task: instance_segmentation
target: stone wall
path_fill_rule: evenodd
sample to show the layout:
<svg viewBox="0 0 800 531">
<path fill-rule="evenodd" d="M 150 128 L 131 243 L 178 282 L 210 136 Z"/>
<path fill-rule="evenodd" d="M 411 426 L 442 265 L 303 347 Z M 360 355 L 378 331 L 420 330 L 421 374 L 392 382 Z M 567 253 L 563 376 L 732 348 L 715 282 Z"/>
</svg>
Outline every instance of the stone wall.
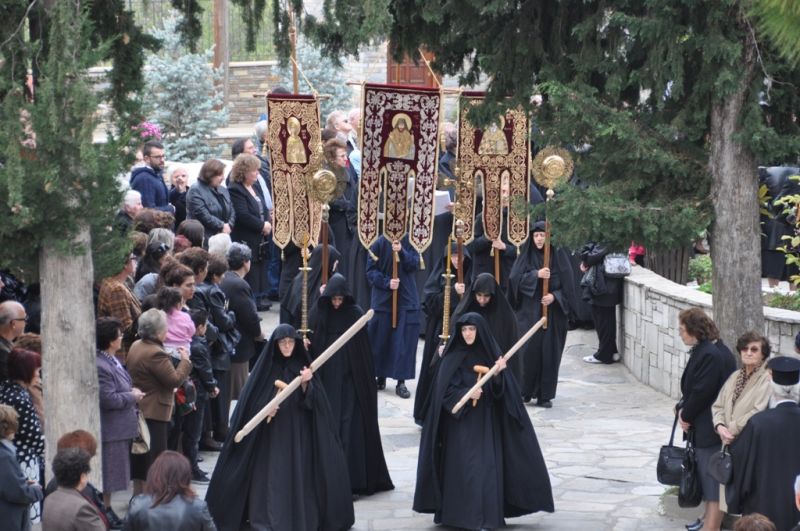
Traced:
<svg viewBox="0 0 800 531">
<path fill-rule="evenodd" d="M 229 112 L 229 124 L 234 125 L 247 124 L 253 126 L 260 114 L 266 112 L 264 98 L 254 97 L 255 94 L 264 94 L 279 82 L 280 78 L 274 74 L 278 61 L 255 61 L 253 62 L 230 62 L 228 93 L 226 105 Z"/>
<path fill-rule="evenodd" d="M 623 362 L 638 380 L 676 399 L 680 397 L 680 378 L 686 363 L 688 350 L 678 335 L 678 314 L 681 310 L 694 306 L 701 307 L 712 317 L 711 295 L 674 283 L 644 268 L 634 267 L 631 275 L 625 279 L 623 304 L 619 308 L 618 337 Z M 800 329 L 800 312 L 765 307 L 765 332 L 772 346 L 773 354 L 794 354 L 794 337 Z"/>
</svg>

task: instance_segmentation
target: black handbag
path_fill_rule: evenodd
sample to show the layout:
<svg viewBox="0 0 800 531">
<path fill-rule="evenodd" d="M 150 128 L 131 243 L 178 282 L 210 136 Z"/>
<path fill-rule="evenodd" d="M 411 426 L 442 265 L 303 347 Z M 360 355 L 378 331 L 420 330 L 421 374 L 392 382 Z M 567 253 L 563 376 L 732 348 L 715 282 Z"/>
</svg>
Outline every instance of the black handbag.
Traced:
<svg viewBox="0 0 800 531">
<path fill-rule="evenodd" d="M 668 444 L 661 447 L 657 464 L 657 481 L 663 485 L 676 486 L 680 485 L 682 468 L 685 451 L 683 447 L 674 446 L 674 437 L 678 419 L 678 415 L 676 411 L 675 419 L 672 428 Z"/>
<path fill-rule="evenodd" d="M 686 449 L 683 462 L 681 479 L 679 487 L 678 500 L 679 507 L 686 508 L 697 507 L 702 501 L 702 487 L 699 475 L 698 465 L 695 453 L 694 438 L 694 430 L 690 428 L 687 440 Z"/>
<path fill-rule="evenodd" d="M 728 450 L 728 445 L 723 445 L 720 451 L 712 455 L 709 464 L 709 475 L 721 484 L 726 485 L 731 481 L 733 469 L 732 462 L 732 458 Z"/>
</svg>

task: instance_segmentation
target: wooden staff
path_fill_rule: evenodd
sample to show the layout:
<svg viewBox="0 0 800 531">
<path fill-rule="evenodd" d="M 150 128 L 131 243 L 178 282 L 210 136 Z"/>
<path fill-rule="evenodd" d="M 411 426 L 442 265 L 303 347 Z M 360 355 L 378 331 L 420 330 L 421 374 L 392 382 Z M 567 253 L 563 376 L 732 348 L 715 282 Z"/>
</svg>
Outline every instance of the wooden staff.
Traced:
<svg viewBox="0 0 800 531">
<path fill-rule="evenodd" d="M 290 54 L 292 65 L 293 91 L 294 94 L 298 94 L 299 90 L 298 71 L 296 59 L 296 46 L 297 30 L 295 22 L 295 14 L 292 8 L 291 1 L 288 4 L 288 10 L 290 19 L 289 36 L 291 49 Z"/>
<path fill-rule="evenodd" d="M 463 395 L 459 401 L 453 408 L 451 412 L 455 415 L 470 399 L 470 394 L 474 391 L 482 387 L 497 371 L 497 365 L 493 365 L 487 373 L 483 375 L 473 387 Z M 538 320 L 531 329 L 519 339 L 503 357 L 506 360 L 510 359 L 548 320 L 544 317 Z"/>
<path fill-rule="evenodd" d="M 463 240 L 463 226 L 464 224 L 462 220 L 457 220 L 455 234 L 456 232 L 458 266 L 457 273 L 457 283 L 464 284 L 464 269 Z"/>
<path fill-rule="evenodd" d="M 499 249 L 492 248 L 494 259 L 494 276 L 497 283 L 499 286 L 501 281 L 500 274 L 500 253 Z"/>
<path fill-rule="evenodd" d="M 321 228 L 322 234 L 322 275 L 321 284 L 326 285 L 328 281 L 328 273 L 329 269 L 328 265 L 329 259 L 329 252 L 328 243 L 329 235 L 328 231 L 329 207 L 328 203 L 322 206 L 322 224 Z"/>
<path fill-rule="evenodd" d="M 301 382 L 301 377 L 297 376 L 288 384 L 265 406 L 240 430 L 237 433 L 234 440 L 238 443 L 252 431 L 264 418 L 269 416 L 286 398 L 300 386 Z M 311 363 L 310 368 L 312 373 L 316 371 L 362 328 L 364 327 L 374 314 L 374 310 L 370 309 Z M 276 387 L 281 387 L 279 383 Z"/>
<path fill-rule="evenodd" d="M 487 373 L 488 373 L 489 369 L 488 367 L 480 365 L 474 365 L 473 370 L 477 375 L 477 381 L 480 381 L 481 377 Z M 472 399 L 472 405 L 474 408 L 477 404 L 477 399 Z"/>
<path fill-rule="evenodd" d="M 392 292 L 392 328 L 396 330 L 397 324 L 397 315 L 398 293 L 398 289 L 394 289 Z M 397 281 L 398 277 L 398 273 L 399 253 L 393 250 L 392 273 L 392 279 Z"/>
<path fill-rule="evenodd" d="M 545 224 L 545 232 L 544 253 L 543 268 L 550 268 L 550 224 L 546 219 Z M 548 295 L 549 291 L 549 278 L 543 279 L 542 298 Z M 546 319 L 548 314 L 548 306 L 542 303 L 542 317 Z M 543 329 L 547 330 L 547 324 L 546 320 Z"/>
</svg>

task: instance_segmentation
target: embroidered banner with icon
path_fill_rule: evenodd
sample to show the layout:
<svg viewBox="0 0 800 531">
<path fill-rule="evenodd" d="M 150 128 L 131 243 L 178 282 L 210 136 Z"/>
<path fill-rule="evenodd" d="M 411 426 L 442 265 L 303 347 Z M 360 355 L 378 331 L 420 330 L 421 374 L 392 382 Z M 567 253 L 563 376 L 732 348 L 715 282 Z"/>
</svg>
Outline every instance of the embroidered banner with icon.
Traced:
<svg viewBox="0 0 800 531">
<path fill-rule="evenodd" d="M 421 252 L 429 246 L 433 237 L 434 199 L 438 159 L 438 141 L 441 106 L 441 95 L 439 89 L 391 85 L 363 84 L 362 139 L 362 164 L 359 185 L 358 216 L 359 239 L 365 247 L 371 246 L 379 236 L 379 213 L 383 204 L 383 234 L 391 241 L 400 240 L 407 232 L 412 246 Z M 409 208 L 409 191 L 412 180 L 413 186 Z"/>
<path fill-rule="evenodd" d="M 469 110 L 482 102 L 484 93 L 466 92 L 460 97 L 458 158 L 460 172 L 457 178 L 456 191 L 457 199 L 456 216 L 464 222 L 464 238 L 468 243 L 473 237 L 476 186 L 479 180 L 483 190 L 483 207 L 482 220 L 486 237 L 491 240 L 499 239 L 502 233 L 503 211 L 507 207 L 507 238 L 513 245 L 520 246 L 528 237 L 529 218 L 528 214 L 530 150 L 528 137 L 529 123 L 527 114 L 521 109 L 509 110 L 484 129 L 475 128 L 469 121 Z"/>
<path fill-rule="evenodd" d="M 268 144 L 270 152 L 272 187 L 274 210 L 273 242 L 282 249 L 290 242 L 301 248 L 306 237 L 313 245 L 318 240 L 321 221 L 321 205 L 312 199 L 307 192 L 307 181 L 322 164 L 319 108 L 318 101 L 314 95 L 269 94 L 267 98 L 268 114 Z"/>
</svg>

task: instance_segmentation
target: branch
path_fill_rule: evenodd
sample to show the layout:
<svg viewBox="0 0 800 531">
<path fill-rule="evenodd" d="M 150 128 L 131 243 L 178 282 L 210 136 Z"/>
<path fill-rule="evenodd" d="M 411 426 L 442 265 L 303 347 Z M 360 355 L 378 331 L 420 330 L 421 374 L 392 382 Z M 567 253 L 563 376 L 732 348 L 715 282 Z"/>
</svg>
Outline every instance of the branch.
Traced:
<svg viewBox="0 0 800 531">
<path fill-rule="evenodd" d="M 22 29 L 25 23 L 32 8 L 36 5 L 38 0 L 32 0 L 28 7 L 19 24 L 17 27 L 7 39 L 0 44 L 0 50 L 4 47 L 12 40 L 13 40 Z"/>
</svg>

